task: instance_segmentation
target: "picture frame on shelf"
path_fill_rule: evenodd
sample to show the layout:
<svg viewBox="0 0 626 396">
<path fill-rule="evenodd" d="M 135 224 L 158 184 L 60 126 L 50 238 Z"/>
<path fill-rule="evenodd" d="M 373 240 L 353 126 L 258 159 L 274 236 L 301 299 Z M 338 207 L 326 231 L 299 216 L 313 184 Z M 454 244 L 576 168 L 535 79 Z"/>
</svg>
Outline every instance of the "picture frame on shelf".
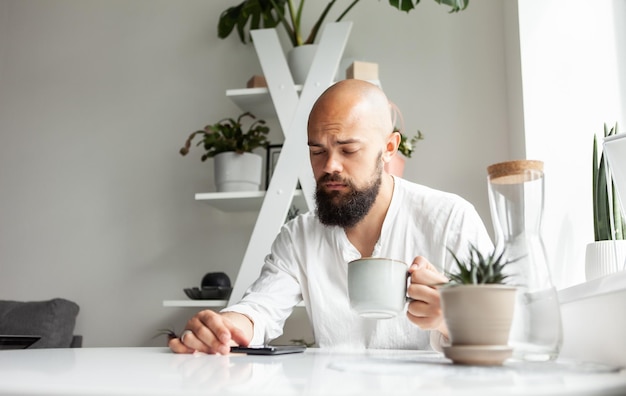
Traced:
<svg viewBox="0 0 626 396">
<path fill-rule="evenodd" d="M 270 181 L 271 179 L 283 146 L 283 144 L 271 144 L 267 146 L 266 157 L 266 191 L 269 187 Z"/>
</svg>

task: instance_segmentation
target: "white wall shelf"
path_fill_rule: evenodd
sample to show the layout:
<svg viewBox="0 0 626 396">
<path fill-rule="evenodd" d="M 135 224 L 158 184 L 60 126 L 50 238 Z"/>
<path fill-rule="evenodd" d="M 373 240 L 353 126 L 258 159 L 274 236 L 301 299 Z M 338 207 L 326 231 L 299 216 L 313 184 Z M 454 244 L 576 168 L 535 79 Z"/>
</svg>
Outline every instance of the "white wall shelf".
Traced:
<svg viewBox="0 0 626 396">
<path fill-rule="evenodd" d="M 266 195 L 266 191 L 247 191 L 245 192 L 221 192 L 199 193 L 195 194 L 195 199 L 199 201 L 205 201 L 214 207 L 224 212 L 232 212 L 259 211 Z M 301 190 L 296 190 L 292 202 L 296 207 L 302 210 L 307 208 L 304 196 Z M 278 190 L 279 194 L 285 193 Z"/>
<path fill-rule="evenodd" d="M 228 300 L 193 300 L 190 299 L 186 300 L 163 300 L 163 307 L 194 307 L 217 308 L 221 308 L 226 306 Z"/>
<path fill-rule="evenodd" d="M 240 109 L 251 112 L 255 116 L 263 118 L 277 117 L 276 110 L 271 98 L 269 90 L 267 87 L 258 87 L 254 88 L 230 89 L 226 91 L 226 96 L 230 98 Z M 366 80 L 368 81 L 380 87 L 380 80 Z M 303 87 L 302 85 L 295 85 L 296 92 L 301 92 Z M 281 90 L 287 88 L 284 86 L 280 86 Z"/>
<path fill-rule="evenodd" d="M 226 96 L 230 98 L 240 109 L 250 112 L 257 117 L 265 118 L 276 117 L 276 111 L 270 96 L 269 89 L 266 87 L 231 89 L 226 91 Z M 296 91 L 299 92 L 302 90 L 302 85 L 295 85 Z"/>
</svg>

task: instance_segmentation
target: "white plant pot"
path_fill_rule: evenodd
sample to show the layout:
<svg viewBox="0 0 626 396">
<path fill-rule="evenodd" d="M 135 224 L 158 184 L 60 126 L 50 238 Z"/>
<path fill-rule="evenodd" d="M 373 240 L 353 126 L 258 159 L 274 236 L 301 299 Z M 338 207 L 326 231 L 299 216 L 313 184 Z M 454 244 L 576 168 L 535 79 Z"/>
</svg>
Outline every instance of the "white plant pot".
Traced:
<svg viewBox="0 0 626 396">
<path fill-rule="evenodd" d="M 512 286 L 486 284 L 488 285 L 467 285 L 445 286 L 440 289 L 441 300 L 444 319 L 449 331 L 450 340 L 453 346 L 470 345 L 508 345 L 509 336 L 515 308 L 516 288 Z"/>
<path fill-rule="evenodd" d="M 625 269 L 626 253 L 626 240 L 611 240 L 607 241 L 598 241 L 587 244 L 585 260 L 585 273 L 587 281 L 611 274 Z"/>
<path fill-rule="evenodd" d="M 259 155 L 251 153 L 238 154 L 234 152 L 227 152 L 218 154 L 214 158 L 214 178 L 217 192 L 253 191 L 259 191 L 262 178 L 262 166 L 263 158 Z"/>
<path fill-rule="evenodd" d="M 291 49 L 287 54 L 287 61 L 295 84 L 304 84 L 312 63 L 317 51 L 318 45 L 316 44 L 308 44 L 306 45 L 298 46 Z"/>
</svg>

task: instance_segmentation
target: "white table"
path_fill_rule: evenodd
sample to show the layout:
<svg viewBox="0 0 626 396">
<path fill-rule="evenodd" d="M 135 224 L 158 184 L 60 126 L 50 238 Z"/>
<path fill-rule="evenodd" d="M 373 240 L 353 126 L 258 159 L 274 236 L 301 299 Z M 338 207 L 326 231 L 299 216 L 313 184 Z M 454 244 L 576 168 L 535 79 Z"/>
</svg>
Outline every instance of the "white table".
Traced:
<svg viewBox="0 0 626 396">
<path fill-rule="evenodd" d="M 559 362 L 535 364 L 508 362 L 502 367 L 456 366 L 438 353 L 414 351 L 376 350 L 349 352 L 309 349 L 304 353 L 278 356 L 216 355 L 175 355 L 166 348 L 80 348 L 0 351 L 0 394 L 21 395 L 213 395 L 395 395 L 580 395 L 626 395 L 626 370 L 612 370 L 604 366 Z"/>
</svg>

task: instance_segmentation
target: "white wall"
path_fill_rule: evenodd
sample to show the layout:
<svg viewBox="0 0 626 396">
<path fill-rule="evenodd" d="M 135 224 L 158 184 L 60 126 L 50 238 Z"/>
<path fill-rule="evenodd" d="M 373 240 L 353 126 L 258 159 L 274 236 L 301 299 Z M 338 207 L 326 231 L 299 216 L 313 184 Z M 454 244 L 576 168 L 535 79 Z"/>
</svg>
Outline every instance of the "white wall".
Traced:
<svg viewBox="0 0 626 396">
<path fill-rule="evenodd" d="M 165 345 L 164 338 L 152 338 L 158 328 L 172 326 L 180 330 L 195 309 L 162 308 L 162 299 L 185 298 L 182 288 L 198 285 L 205 272 L 224 271 L 234 278 L 255 220 L 254 213 L 226 214 L 193 200 L 194 192 L 212 191 L 212 163 L 201 164 L 198 152 L 185 159 L 177 153 L 189 133 L 226 116 L 236 116 L 241 112 L 224 95 L 226 89 L 243 87 L 250 76 L 261 72 L 253 47 L 241 45 L 235 37 L 220 41 L 216 36 L 217 17 L 234 2 L 226 0 L 172 2 L 165 0 L 0 0 L 0 299 L 35 300 L 60 296 L 77 301 L 81 307 L 76 330 L 85 336 L 85 346 L 122 346 Z M 490 222 L 486 189 L 486 165 L 508 159 L 508 141 L 504 14 L 501 1 L 472 1 L 467 11 L 453 15 L 433 1 L 423 1 L 410 15 L 402 14 L 383 1 L 359 4 L 350 14 L 354 24 L 345 57 L 379 63 L 381 81 L 390 98 L 401 107 L 408 131 L 422 130 L 426 139 L 418 145 L 416 156 L 407 163 L 406 178 L 459 194 L 474 202 L 486 223 Z M 281 141 L 281 132 L 274 130 L 274 140 Z"/>
<path fill-rule="evenodd" d="M 553 272 L 554 283 L 560 288 L 584 282 L 584 260 L 586 244 L 593 241 L 592 176 L 591 172 L 593 135 L 597 134 L 601 145 L 604 123 L 611 127 L 617 122 L 624 127 L 624 103 L 621 99 L 626 98 L 624 67 L 624 27 L 626 16 L 623 0 L 543 0 L 539 1 L 519 0 L 519 28 L 523 90 L 523 106 L 526 154 L 528 158 L 545 160 L 546 194 L 544 236 Z M 615 52 L 621 48 L 621 61 Z M 621 34 L 615 34 L 619 26 Z"/>
</svg>

